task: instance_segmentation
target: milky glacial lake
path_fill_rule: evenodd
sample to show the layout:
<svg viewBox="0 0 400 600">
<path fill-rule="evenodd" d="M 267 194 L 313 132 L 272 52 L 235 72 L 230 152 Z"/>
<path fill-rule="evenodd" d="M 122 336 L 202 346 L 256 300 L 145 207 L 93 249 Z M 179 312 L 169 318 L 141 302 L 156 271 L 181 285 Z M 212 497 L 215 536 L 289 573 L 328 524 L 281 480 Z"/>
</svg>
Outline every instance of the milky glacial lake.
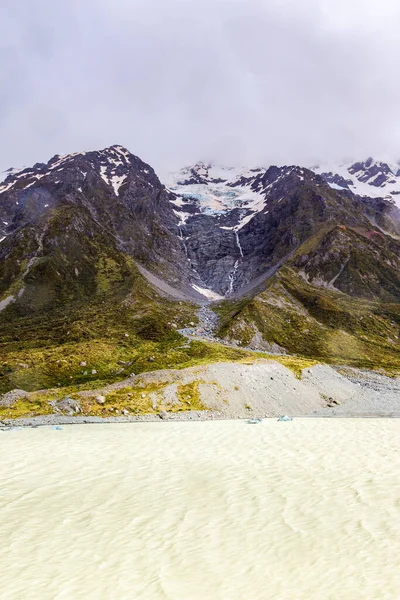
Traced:
<svg viewBox="0 0 400 600">
<path fill-rule="evenodd" d="M 238 421 L 73 425 L 56 431 L 50 427 L 0 432 L 2 466 L 0 474 L 0 591 L 2 600 L 272 600 L 399 600 L 400 591 L 400 419 L 299 419 L 284 424 L 271 419 L 255 426 Z"/>
</svg>

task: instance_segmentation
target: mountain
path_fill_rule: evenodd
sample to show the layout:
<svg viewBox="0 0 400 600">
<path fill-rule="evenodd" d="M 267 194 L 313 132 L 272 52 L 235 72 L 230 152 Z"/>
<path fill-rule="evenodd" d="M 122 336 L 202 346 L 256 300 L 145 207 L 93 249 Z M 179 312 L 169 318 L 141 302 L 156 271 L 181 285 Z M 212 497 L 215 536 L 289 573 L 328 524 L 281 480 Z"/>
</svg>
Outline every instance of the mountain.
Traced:
<svg viewBox="0 0 400 600">
<path fill-rule="evenodd" d="M 268 166 L 243 169 L 200 163 L 174 173 L 163 184 L 150 166 L 118 144 L 100 151 L 54 156 L 48 162 L 6 172 L 0 187 L 0 353 L 4 363 L 0 376 L 0 387 L 6 388 L 16 383 L 33 388 L 59 380 L 60 385 L 87 382 L 88 373 L 79 368 L 78 346 L 84 344 L 86 354 L 93 355 L 93 377 L 112 380 L 122 373 L 117 362 L 128 362 L 137 371 L 204 360 L 210 351 L 198 342 L 184 346 L 177 330 L 197 321 L 196 306 L 211 301 L 220 318 L 218 335 L 233 344 L 334 359 L 357 360 L 357 353 L 368 364 L 399 364 L 400 284 L 400 210 L 396 204 L 400 173 L 394 166 L 371 160 L 334 167 Z M 37 366 L 28 366 L 35 354 Z"/>
<path fill-rule="evenodd" d="M 2 253 L 12 246 L 14 253 L 26 228 L 32 228 L 36 231 L 29 243 L 34 245 L 42 258 L 51 255 L 47 251 L 51 245 L 61 248 L 63 236 L 86 233 L 88 240 L 95 240 L 100 233 L 107 238 L 107 245 L 124 254 L 136 256 L 145 264 L 152 265 L 154 269 L 162 274 L 168 269 L 168 277 L 171 281 L 184 279 L 185 269 L 175 267 L 181 253 L 181 245 L 174 230 L 177 220 L 169 203 L 170 194 L 160 182 L 152 168 L 120 146 L 115 146 L 102 151 L 68 155 L 64 157 L 55 156 L 46 164 L 36 164 L 19 172 L 10 173 L 0 186 L 0 221 L 3 225 Z M 86 264 L 76 252 L 76 264 L 69 260 L 67 268 L 73 271 L 85 269 Z M 87 265 L 89 270 L 93 270 L 93 259 L 90 258 Z M 72 244 L 68 242 L 64 246 L 67 251 L 72 251 Z M 86 242 L 81 237 L 74 247 Z M 50 241 L 51 236 L 56 236 L 54 243 Z M 31 273 L 35 264 L 28 266 Z M 75 282 L 79 288 L 80 277 Z"/>
<path fill-rule="evenodd" d="M 400 194 L 400 163 L 390 163 L 379 161 L 375 161 L 371 156 L 367 160 L 358 162 L 346 161 L 336 165 L 314 165 L 311 169 L 316 173 L 320 174 L 333 188 L 349 190 L 358 195 L 374 197 L 383 197 L 394 200 L 399 206 L 400 202 L 399 196 Z"/>
<path fill-rule="evenodd" d="M 248 170 L 222 169 L 200 163 L 184 170 L 169 181 L 169 187 L 179 198 L 171 201 L 175 205 L 174 212 L 179 218 L 179 231 L 193 270 L 199 275 L 205 287 L 224 297 L 235 297 L 256 288 L 302 244 L 321 228 L 339 225 L 361 228 L 366 231 L 375 230 L 390 236 L 400 235 L 400 211 L 391 199 L 362 197 L 327 181 L 324 177 L 308 169 L 295 166 L 256 168 Z"/>
</svg>

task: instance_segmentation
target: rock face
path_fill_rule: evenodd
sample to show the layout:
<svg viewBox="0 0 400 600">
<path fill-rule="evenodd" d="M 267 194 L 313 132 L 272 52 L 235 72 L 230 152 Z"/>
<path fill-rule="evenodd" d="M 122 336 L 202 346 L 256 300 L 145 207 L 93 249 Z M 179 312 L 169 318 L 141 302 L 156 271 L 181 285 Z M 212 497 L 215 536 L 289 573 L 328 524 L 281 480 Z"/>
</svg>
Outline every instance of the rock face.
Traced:
<svg viewBox="0 0 400 600">
<path fill-rule="evenodd" d="M 184 171 L 170 182 L 173 191 L 180 196 L 179 200 L 172 200 L 180 217 L 179 231 L 188 261 L 206 287 L 225 297 L 236 297 L 244 292 L 248 292 L 271 276 L 300 246 L 323 228 L 333 228 L 337 225 L 375 231 L 380 234 L 381 227 L 394 234 L 400 233 L 400 211 L 390 200 L 360 197 L 350 191 L 348 182 L 339 189 L 337 184 L 332 187 L 329 182 L 339 181 L 340 176 L 319 175 L 310 170 L 294 166 L 284 167 L 271 167 L 266 170 L 256 169 L 245 172 L 218 169 L 200 164 Z"/>
<path fill-rule="evenodd" d="M 162 185 L 152 168 L 120 146 L 114 146 L 101 151 L 54 157 L 46 164 L 37 164 L 20 172 L 12 172 L 0 186 L 0 297 L 12 297 L 11 303 L 22 312 L 41 311 L 54 305 L 96 294 L 104 281 L 104 271 L 113 271 L 112 278 L 122 281 L 128 278 L 132 270 L 130 256 L 171 282 L 183 285 L 190 279 L 189 269 L 182 257 L 182 245 L 178 235 L 177 219 L 169 200 L 176 197 Z M 41 306 L 33 306 L 40 286 Z"/>
</svg>

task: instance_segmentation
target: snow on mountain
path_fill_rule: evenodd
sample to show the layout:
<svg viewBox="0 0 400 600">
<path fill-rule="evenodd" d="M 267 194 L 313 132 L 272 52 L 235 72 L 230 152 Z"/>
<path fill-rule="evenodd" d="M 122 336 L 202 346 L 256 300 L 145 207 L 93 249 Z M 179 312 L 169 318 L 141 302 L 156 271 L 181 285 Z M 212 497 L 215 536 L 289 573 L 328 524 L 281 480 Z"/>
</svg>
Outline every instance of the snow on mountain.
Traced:
<svg viewBox="0 0 400 600">
<path fill-rule="evenodd" d="M 20 172 L 21 170 L 25 168 L 25 167 L 20 168 L 16 168 L 12 167 L 4 171 L 0 172 L 0 184 L 8 177 Z"/>
<path fill-rule="evenodd" d="M 221 229 L 230 230 L 236 233 L 251 221 L 259 212 L 268 213 L 267 209 L 270 198 L 276 195 L 277 191 L 288 176 L 299 183 L 305 180 L 307 170 L 296 166 L 268 167 L 241 168 L 199 163 L 191 167 L 187 167 L 167 178 L 167 187 L 177 196 L 169 201 L 179 209 L 175 212 L 181 221 L 180 225 L 184 224 L 189 218 L 199 215 L 208 215 L 216 219 L 216 225 Z M 283 188 L 280 200 L 284 198 L 285 192 Z"/>
<path fill-rule="evenodd" d="M 390 201 L 376 201 L 357 198 L 352 193 L 395 198 L 400 180 L 400 167 L 370 160 L 358 163 L 344 163 L 338 166 L 320 165 L 312 170 L 294 165 L 245 168 L 226 167 L 201 163 L 186 168 L 168 178 L 164 187 L 150 166 L 121 146 L 112 146 L 103 150 L 55 156 L 46 163 L 39 163 L 21 170 L 11 169 L 0 186 L 0 251 L 10 244 L 9 240 L 23 223 L 29 223 L 40 229 L 47 220 L 57 219 L 63 207 L 72 203 L 78 216 L 79 227 L 95 237 L 100 223 L 122 244 L 124 251 L 146 264 L 151 264 L 157 277 L 167 277 L 172 282 L 180 281 L 191 294 L 195 292 L 210 300 L 232 296 L 255 281 L 264 281 L 265 274 L 271 274 L 298 246 L 311 237 L 328 221 L 334 225 L 358 227 L 372 236 L 371 225 L 395 235 L 400 235 L 400 213 Z"/>
<path fill-rule="evenodd" d="M 356 162 L 348 161 L 337 164 L 321 164 L 310 167 L 312 171 L 322 176 L 333 189 L 342 190 L 349 190 L 355 194 L 363 196 L 374 197 L 381 197 L 395 201 L 398 206 L 400 206 L 400 164 L 387 162 L 377 161 L 369 157 L 366 161 Z"/>
<path fill-rule="evenodd" d="M 169 177 L 166 182 L 167 188 L 177 195 L 176 199 L 170 201 L 181 210 L 176 212 L 183 225 L 189 217 L 199 214 L 204 214 L 216 217 L 229 214 L 235 209 L 239 209 L 239 217 L 235 226 L 222 228 L 238 230 L 251 219 L 254 215 L 265 207 L 266 199 L 263 190 L 257 191 L 251 188 L 256 176 L 265 170 L 258 167 L 252 169 L 228 167 L 199 163 L 191 167 L 187 167 Z M 194 206 L 196 211 L 185 212 L 185 206 Z"/>
<path fill-rule="evenodd" d="M 11 168 L 0 175 L 0 193 L 15 189 L 28 188 L 38 183 L 41 179 L 50 177 L 54 183 L 58 183 L 57 177 L 64 171 L 79 165 L 81 175 L 85 177 L 89 168 L 97 171 L 105 183 L 113 189 L 114 193 L 118 195 L 120 187 L 125 181 L 131 165 L 131 154 L 124 147 L 116 145 L 100 151 L 90 152 L 73 153 L 62 156 L 56 155 L 46 163 L 36 163 L 33 167 L 18 169 Z"/>
<path fill-rule="evenodd" d="M 167 187 L 181 198 L 174 202 L 180 207 L 187 200 L 198 200 L 201 213 L 213 215 L 226 213 L 235 208 L 251 209 L 257 204 L 263 201 L 264 197 L 247 186 L 241 186 L 237 183 L 243 179 L 249 180 L 258 172 L 263 169 L 241 169 L 211 165 L 205 166 L 202 162 L 192 167 L 184 168 L 179 172 L 170 176 L 166 183 Z"/>
<path fill-rule="evenodd" d="M 177 197 L 171 201 L 178 209 L 174 212 L 180 220 L 180 225 L 185 224 L 191 217 L 202 214 L 220 218 L 218 226 L 224 229 L 229 229 L 236 232 L 243 228 L 257 213 L 266 209 L 269 194 L 279 181 L 290 173 L 297 175 L 301 182 L 304 178 L 304 170 L 300 167 L 276 167 L 277 174 L 267 184 L 263 176 L 267 169 L 262 167 L 227 167 L 199 162 L 193 166 L 185 168 L 167 178 L 166 185 Z M 400 206 L 400 164 L 380 161 L 370 158 L 364 161 L 358 162 L 349 161 L 336 164 L 321 164 L 312 166 L 309 170 L 323 177 L 332 189 L 339 191 L 348 190 L 357 195 L 375 198 L 380 197 L 388 199 Z M 235 213 L 235 218 L 230 219 L 228 223 L 221 223 L 221 218 Z"/>
</svg>

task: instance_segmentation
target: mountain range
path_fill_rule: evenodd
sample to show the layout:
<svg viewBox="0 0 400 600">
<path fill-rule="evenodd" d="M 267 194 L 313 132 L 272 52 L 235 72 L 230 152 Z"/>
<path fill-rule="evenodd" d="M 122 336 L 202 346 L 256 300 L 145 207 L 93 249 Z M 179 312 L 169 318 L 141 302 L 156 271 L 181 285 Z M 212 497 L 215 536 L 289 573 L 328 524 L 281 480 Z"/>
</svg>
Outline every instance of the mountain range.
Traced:
<svg viewBox="0 0 400 600">
<path fill-rule="evenodd" d="M 400 365 L 399 345 L 400 301 L 400 166 L 372 160 L 328 165 L 236 168 L 201 163 L 183 169 L 161 182 L 152 167 L 119 145 L 100 150 L 53 157 L 48 162 L 5 172 L 0 187 L 0 324 L 3 389 L 8 388 L 22 376 L 15 362 L 35 348 L 44 352 L 92 340 L 117 348 L 121 335 L 127 335 L 138 350 L 138 362 L 143 359 L 141 348 L 148 343 L 183 343 L 177 329 L 197 320 L 198 305 L 207 304 L 219 316 L 215 337 L 238 347 L 292 353 L 366 365 Z M 76 373 L 67 371 L 62 382 L 81 380 Z M 48 384 L 40 375 L 30 387 Z M 111 376 L 104 365 L 104 377 Z"/>
</svg>

